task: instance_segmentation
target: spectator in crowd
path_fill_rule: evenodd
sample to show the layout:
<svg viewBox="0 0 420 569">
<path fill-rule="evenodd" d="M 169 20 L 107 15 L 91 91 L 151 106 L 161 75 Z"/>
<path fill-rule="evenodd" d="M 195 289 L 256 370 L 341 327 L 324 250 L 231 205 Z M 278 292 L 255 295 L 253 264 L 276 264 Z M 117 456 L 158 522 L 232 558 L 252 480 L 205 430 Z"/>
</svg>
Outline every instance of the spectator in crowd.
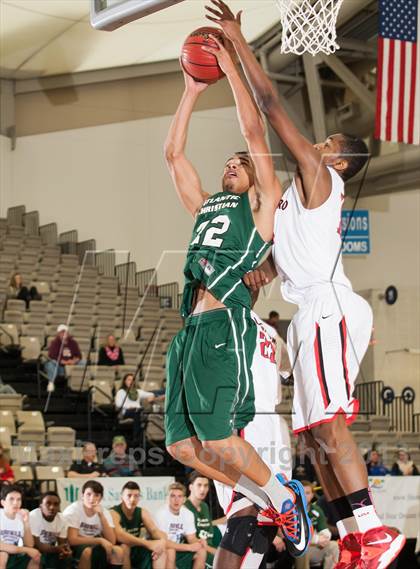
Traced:
<svg viewBox="0 0 420 569">
<path fill-rule="evenodd" d="M 314 450 L 307 447 L 304 437 L 300 435 L 298 439 L 296 450 L 296 454 L 294 458 L 294 463 L 292 477 L 300 481 L 304 480 L 308 480 L 312 483 L 316 481 L 316 473 L 313 465 L 315 461 L 313 455 Z"/>
<path fill-rule="evenodd" d="M 73 552 L 73 556 L 78 565 L 78 569 L 121 569 L 123 562 L 123 551 L 121 547 L 116 545 L 116 537 L 113 519 L 109 511 L 103 508 L 101 504 L 104 490 L 102 485 L 94 480 L 89 480 L 83 485 L 81 500 L 71 504 L 64 510 L 63 514 L 68 526 L 68 540 Z"/>
<path fill-rule="evenodd" d="M 189 477 L 189 496 L 185 503 L 186 508 L 190 510 L 194 515 L 197 538 L 203 541 L 206 545 L 207 556 L 206 563 L 206 567 L 212 567 L 215 553 L 217 548 L 213 545 L 214 532 L 209 507 L 205 501 L 209 491 L 209 480 L 196 471 L 193 471 Z"/>
<path fill-rule="evenodd" d="M 0 567 L 4 568 L 29 569 L 39 569 L 41 556 L 38 550 L 34 548 L 34 542 L 29 523 L 29 511 L 22 509 L 22 491 L 17 485 L 3 485 L 0 496 L 2 509 L 0 511 Z"/>
<path fill-rule="evenodd" d="M 115 366 L 124 365 L 125 363 L 123 351 L 117 344 L 116 339 L 113 334 L 108 335 L 106 344 L 100 348 L 98 358 L 98 365 Z"/>
<path fill-rule="evenodd" d="M 66 569 L 71 567 L 72 552 L 67 540 L 67 525 L 63 516 L 60 512 L 60 499 L 57 492 L 49 491 L 41 496 L 40 507 L 30 512 L 29 518 L 31 531 L 35 541 L 35 547 L 41 552 L 41 566 L 50 569 Z"/>
<path fill-rule="evenodd" d="M 108 457 L 104 461 L 103 465 L 108 476 L 120 477 L 135 476 L 140 476 L 141 472 L 136 462 L 133 457 L 127 454 L 127 444 L 124 436 L 114 436 L 112 443 L 112 450 Z"/>
<path fill-rule="evenodd" d="M 83 446 L 82 453 L 83 459 L 79 462 L 75 461 L 71 465 L 67 475 L 70 478 L 95 478 L 107 475 L 103 465 L 98 463 L 97 454 L 97 450 L 95 444 L 91 442 L 86 442 Z"/>
<path fill-rule="evenodd" d="M 397 461 L 392 465 L 391 474 L 397 476 L 404 476 L 419 475 L 419 471 L 416 465 L 415 465 L 406 449 L 400 448 L 396 454 Z"/>
<path fill-rule="evenodd" d="M 269 315 L 267 319 L 265 319 L 265 322 L 274 328 L 278 333 L 280 336 L 280 317 L 278 312 L 273 310 L 269 312 Z"/>
<path fill-rule="evenodd" d="M 149 511 L 139 506 L 141 494 L 139 485 L 133 481 L 128 481 L 123 487 L 121 493 L 121 503 L 110 510 L 115 527 L 117 542 L 122 545 L 124 553 L 124 567 L 129 567 L 131 562 L 131 568 L 141 568 L 166 569 L 166 534 L 158 529 Z M 143 532 L 147 532 L 150 539 L 144 537 Z"/>
<path fill-rule="evenodd" d="M 308 508 L 308 514 L 312 523 L 314 533 L 307 554 L 310 567 L 314 566 L 318 567 L 322 566 L 323 569 L 333 569 L 338 561 L 339 555 L 339 548 L 337 542 L 331 540 L 331 533 L 327 525 L 326 517 L 323 511 L 317 504 L 313 502 L 314 496 L 313 486 L 311 482 L 307 481 L 302 481 Z M 303 561 L 297 564 L 297 569 L 300 569 L 300 565 Z"/>
<path fill-rule="evenodd" d="M 14 473 L 12 468 L 7 458 L 2 445 L 0 445 L 0 484 L 13 484 L 14 480 Z"/>
<path fill-rule="evenodd" d="M 82 356 L 77 342 L 68 332 L 68 328 L 65 324 L 60 324 L 57 329 L 57 334 L 50 344 L 48 351 L 48 360 L 45 365 L 45 370 L 47 374 L 49 383 L 53 383 L 57 375 L 64 376 L 66 367 L 80 363 Z"/>
<path fill-rule="evenodd" d="M 20 273 L 15 273 L 11 278 L 8 291 L 7 297 L 10 299 L 14 299 L 23 300 L 26 304 L 26 308 L 29 308 L 31 300 L 42 300 L 42 296 L 38 292 L 35 286 L 29 288 L 23 285 L 23 281 L 22 277 Z"/>
<path fill-rule="evenodd" d="M 369 477 L 370 476 L 384 476 L 389 474 L 388 468 L 383 464 L 382 460 L 382 456 L 376 449 L 372 449 L 367 456 L 367 464 L 366 464 Z"/>
<path fill-rule="evenodd" d="M 154 393 L 137 388 L 134 378 L 134 374 L 128 373 L 123 378 L 120 388 L 117 392 L 115 398 L 115 405 L 118 412 L 120 412 L 124 419 L 131 418 L 134 420 L 133 427 L 133 436 L 136 442 L 142 439 L 142 402 L 145 401 L 149 403 L 156 399 Z"/>
<path fill-rule="evenodd" d="M 196 530 L 194 516 L 184 505 L 186 494 L 185 487 L 176 481 L 169 486 L 168 503 L 157 511 L 155 518 L 158 528 L 165 533 L 168 537 L 166 544 L 167 549 L 166 553 L 167 557 L 166 565 L 166 569 L 204 569 L 207 555 L 206 543 L 199 540 L 196 535 Z"/>
</svg>

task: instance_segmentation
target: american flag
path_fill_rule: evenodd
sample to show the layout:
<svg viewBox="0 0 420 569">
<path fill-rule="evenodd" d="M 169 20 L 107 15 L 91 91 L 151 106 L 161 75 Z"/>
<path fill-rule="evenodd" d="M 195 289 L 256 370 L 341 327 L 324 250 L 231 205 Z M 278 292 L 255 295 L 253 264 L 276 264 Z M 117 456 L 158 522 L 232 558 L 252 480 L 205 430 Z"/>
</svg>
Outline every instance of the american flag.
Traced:
<svg viewBox="0 0 420 569">
<path fill-rule="evenodd" d="M 420 59 L 418 35 L 420 11 L 419 0 L 379 0 L 379 21 L 377 95 L 376 122 L 375 137 L 385 141 L 402 142 L 412 144 L 420 144 Z"/>
</svg>

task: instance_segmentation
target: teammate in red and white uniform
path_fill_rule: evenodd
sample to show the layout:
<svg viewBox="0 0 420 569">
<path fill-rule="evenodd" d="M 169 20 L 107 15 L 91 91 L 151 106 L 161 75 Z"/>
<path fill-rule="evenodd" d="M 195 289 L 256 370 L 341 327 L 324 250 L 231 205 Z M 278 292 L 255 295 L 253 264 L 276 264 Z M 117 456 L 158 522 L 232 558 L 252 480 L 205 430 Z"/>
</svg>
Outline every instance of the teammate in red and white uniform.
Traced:
<svg viewBox="0 0 420 569">
<path fill-rule="evenodd" d="M 295 388 L 293 425 L 295 432 L 302 433 L 308 445 L 316 451 L 317 473 L 335 516 L 341 539 L 340 569 L 384 569 L 390 565 L 404 546 L 405 537 L 382 525 L 371 499 L 366 468 L 348 425 L 357 415 L 357 401 L 353 398 L 354 385 L 362 359 L 368 346 L 372 328 L 372 313 L 368 304 L 353 291 L 343 269 L 341 257 L 341 208 L 344 197 L 344 183 L 364 167 L 368 158 L 368 149 L 363 141 L 353 136 L 337 134 L 328 137 L 324 142 L 314 145 L 301 134 L 283 108 L 277 92 L 257 61 L 241 32 L 239 13 L 236 17 L 222 0 L 212 0 L 213 7 L 208 9 L 208 18 L 220 25 L 227 37 L 232 41 L 258 105 L 283 143 L 297 162 L 297 170 L 292 182 L 283 195 L 276 214 L 273 255 L 254 273 L 247 278 L 248 286 L 256 288 L 268 283 L 279 274 L 282 280 L 282 291 L 285 299 L 298 305 L 298 310 L 291 323 L 288 333 L 289 356 L 293 365 Z"/>
</svg>

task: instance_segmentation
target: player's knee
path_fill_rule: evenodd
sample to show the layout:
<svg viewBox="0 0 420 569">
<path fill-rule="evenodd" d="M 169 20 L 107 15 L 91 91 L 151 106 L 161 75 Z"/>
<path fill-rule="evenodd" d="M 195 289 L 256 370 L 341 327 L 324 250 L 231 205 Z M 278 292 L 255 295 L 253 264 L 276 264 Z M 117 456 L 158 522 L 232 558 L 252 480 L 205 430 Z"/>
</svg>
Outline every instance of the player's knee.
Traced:
<svg viewBox="0 0 420 569">
<path fill-rule="evenodd" d="M 175 459 L 183 464 L 187 465 L 193 462 L 196 457 L 194 448 L 189 443 L 188 445 L 185 441 L 181 441 L 168 446 L 167 445 L 167 450 L 170 455 Z"/>
<path fill-rule="evenodd" d="M 7 564 L 9 556 L 6 552 L 0 552 L 0 569 L 6 569 Z"/>
<path fill-rule="evenodd" d="M 176 551 L 173 549 L 167 549 L 166 552 L 166 567 L 171 569 L 176 566 L 175 565 L 176 555 Z"/>
<path fill-rule="evenodd" d="M 312 428 L 311 431 L 314 438 L 317 443 L 326 445 L 336 447 L 342 438 L 343 429 L 347 429 L 345 421 L 344 416 L 337 416 L 335 419 L 327 423 L 324 423 Z"/>
<path fill-rule="evenodd" d="M 92 557 L 92 548 L 90 547 L 88 547 L 83 550 L 83 551 L 80 558 L 81 561 L 90 562 Z"/>
<path fill-rule="evenodd" d="M 215 440 L 203 441 L 202 444 L 203 448 L 207 451 L 207 453 L 213 454 L 221 458 L 225 463 L 230 464 L 234 463 L 235 457 L 235 450 L 233 446 L 228 443 L 228 439 L 223 439 L 221 440 Z"/>
<path fill-rule="evenodd" d="M 121 544 L 120 546 L 122 550 L 124 560 L 128 560 L 130 557 L 131 548 L 129 545 L 125 544 Z"/>
<path fill-rule="evenodd" d="M 203 548 L 194 554 L 194 558 L 203 562 L 203 566 L 204 565 L 207 557 L 207 553 L 206 549 Z"/>
<path fill-rule="evenodd" d="M 117 565 L 122 564 L 124 559 L 124 551 L 122 547 L 120 546 L 113 546 L 111 558 L 112 562 Z"/>
</svg>

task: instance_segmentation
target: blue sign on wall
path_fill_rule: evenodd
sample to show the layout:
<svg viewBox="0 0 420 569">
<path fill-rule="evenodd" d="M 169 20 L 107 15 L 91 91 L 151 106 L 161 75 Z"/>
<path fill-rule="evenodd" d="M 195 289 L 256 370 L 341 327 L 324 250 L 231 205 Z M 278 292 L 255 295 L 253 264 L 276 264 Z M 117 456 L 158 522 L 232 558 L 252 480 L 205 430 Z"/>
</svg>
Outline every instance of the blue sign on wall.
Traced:
<svg viewBox="0 0 420 569">
<path fill-rule="evenodd" d="M 370 238 L 369 215 L 369 210 L 342 210 L 341 219 L 341 234 L 344 239 L 342 252 L 346 255 L 364 255 L 370 253 Z"/>
</svg>

